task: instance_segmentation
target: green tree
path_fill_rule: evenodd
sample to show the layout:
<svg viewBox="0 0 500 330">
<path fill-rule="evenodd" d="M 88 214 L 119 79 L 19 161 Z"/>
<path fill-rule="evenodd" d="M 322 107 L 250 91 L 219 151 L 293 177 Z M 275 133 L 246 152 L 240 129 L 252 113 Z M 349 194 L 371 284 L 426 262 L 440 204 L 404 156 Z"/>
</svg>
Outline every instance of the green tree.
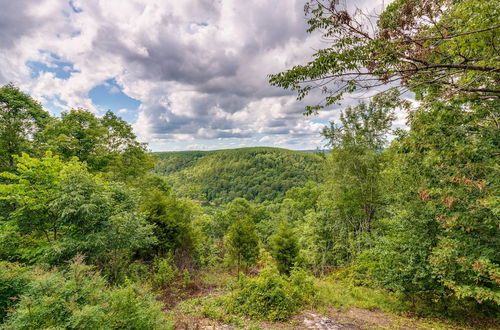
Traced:
<svg viewBox="0 0 500 330">
<path fill-rule="evenodd" d="M 422 103 L 408 114 L 409 134 L 402 133 L 390 149 L 391 165 L 384 173 L 388 175 L 387 187 L 388 219 L 381 222 L 381 238 L 372 254 L 380 281 L 384 286 L 412 294 L 431 293 L 441 298 L 452 294 L 463 302 L 498 303 L 498 242 L 498 148 L 499 57 L 495 45 L 499 43 L 498 25 L 500 12 L 496 1 L 452 0 L 425 1 L 395 0 L 377 18 L 373 28 L 363 11 L 350 12 L 336 1 L 315 0 L 306 5 L 311 31 L 320 30 L 331 43 L 327 48 L 319 50 L 311 62 L 271 76 L 271 84 L 298 91 L 298 99 L 305 98 L 313 88 L 320 87 L 325 94 L 324 102 L 306 108 L 306 113 L 311 114 L 340 100 L 344 94 L 376 87 L 397 88 L 401 92 L 411 90 Z M 338 129 L 333 127 L 327 134 Z"/>
<path fill-rule="evenodd" d="M 245 270 L 256 262 L 259 252 L 259 239 L 253 221 L 248 217 L 246 216 L 239 219 L 230 226 L 225 239 L 225 244 L 230 262 L 236 265 L 238 274 L 242 269 Z"/>
<path fill-rule="evenodd" d="M 427 95 L 444 98 L 469 92 L 469 97 L 498 98 L 500 94 L 498 82 L 500 71 L 498 65 L 499 55 L 494 45 L 499 44 L 498 23 L 500 14 L 496 0 L 477 1 L 473 0 L 398 0 L 391 3 L 378 17 L 354 7 L 350 10 L 336 0 L 313 0 L 306 3 L 305 10 L 309 18 L 309 32 L 318 31 L 330 42 L 326 48 L 318 50 L 308 64 L 296 66 L 286 72 L 270 75 L 270 81 L 272 85 L 298 91 L 298 99 L 306 97 L 312 89 L 319 88 L 326 96 L 321 103 L 306 107 L 306 113 L 310 114 L 340 101 L 345 93 L 375 88 L 387 88 L 396 87 L 402 92 L 410 89 L 420 96 Z M 377 22 L 376 26 L 369 22 Z"/>
<path fill-rule="evenodd" d="M 323 129 L 323 136 L 328 140 L 328 145 L 334 150 L 340 150 L 365 149 L 380 152 L 387 144 L 387 136 L 393 121 L 395 119 L 394 112 L 397 107 L 402 108 L 399 110 L 407 110 L 410 105 L 406 102 L 399 101 L 396 91 L 392 91 L 385 93 L 381 93 L 375 96 L 369 103 L 361 102 L 356 106 L 347 108 L 340 114 L 340 123 L 330 122 L 330 126 Z"/>
<path fill-rule="evenodd" d="M 84 254 L 93 262 L 97 264 L 110 275 L 114 280 L 118 280 L 118 270 L 123 268 L 130 260 L 134 251 L 151 245 L 154 241 L 152 228 L 141 215 L 137 213 L 138 198 L 134 192 L 120 183 L 111 183 L 89 173 L 85 165 L 74 159 L 68 162 L 62 161 L 60 157 L 48 153 L 41 159 L 33 158 L 25 154 L 17 158 L 16 171 L 12 173 L 6 172 L 2 174 L 10 183 L 0 185 L 0 198 L 12 204 L 12 211 L 7 214 L 6 219 L 21 236 L 24 246 L 23 252 L 28 262 L 41 261 L 56 265 L 61 264 L 79 254 Z"/>
<path fill-rule="evenodd" d="M 112 178 L 126 181 L 134 178 L 141 177 L 147 173 L 153 168 L 154 162 L 148 151 L 145 143 L 138 142 L 131 125 L 117 116 L 111 111 L 107 111 L 100 121 L 102 126 L 106 128 L 106 132 L 103 139 L 106 151 L 103 161 L 105 170 L 111 174 Z"/>
<path fill-rule="evenodd" d="M 143 190 L 143 194 L 140 209 L 145 215 L 147 221 L 154 226 L 154 232 L 158 241 L 154 246 L 154 253 L 161 256 L 174 255 L 175 261 L 180 268 L 192 267 L 196 244 L 196 236 L 192 226 L 193 209 L 190 203 L 175 196 L 164 180 L 158 177 L 150 177 Z"/>
<path fill-rule="evenodd" d="M 498 304 L 500 291 L 498 286 L 500 255 L 497 247 L 500 243 L 498 235 L 498 157 L 497 153 L 499 142 L 498 126 L 490 111 L 491 104 L 475 101 L 464 104 L 460 102 L 442 102 L 430 101 L 422 104 L 411 118 L 411 130 L 399 138 L 393 147 L 396 158 L 391 171 L 395 172 L 393 186 L 392 219 L 379 251 L 385 251 L 382 257 L 380 278 L 393 278 L 392 284 L 385 282 L 386 286 L 396 285 L 402 290 L 424 293 L 436 291 L 436 281 L 441 285 L 441 295 L 450 292 L 462 300 L 473 299 L 480 303 L 491 302 Z"/>
<path fill-rule="evenodd" d="M 378 94 L 369 104 L 363 103 L 353 107 L 349 107 L 340 115 L 340 124 L 332 123 L 323 132 L 332 148 L 330 158 L 329 169 L 331 178 L 328 182 L 326 187 L 329 191 L 324 194 L 320 201 L 319 211 L 316 216 L 316 235 L 318 242 L 318 261 L 322 268 L 334 265 L 349 263 L 365 248 L 364 243 L 379 218 L 384 196 L 383 182 L 381 172 L 385 165 L 385 159 L 382 151 L 387 143 L 387 136 L 394 117 L 393 112 L 396 107 L 406 105 L 398 100 L 394 92 L 384 94 Z"/>
<path fill-rule="evenodd" d="M 246 217 L 250 218 L 252 222 L 256 222 L 255 212 L 255 208 L 254 204 L 250 202 L 243 198 L 236 198 L 228 204 L 223 212 L 218 216 L 216 221 L 214 230 L 218 238 L 219 237 L 223 237 L 227 232 L 229 227 L 241 219 Z"/>
<path fill-rule="evenodd" d="M 295 232 L 288 222 L 282 222 L 279 226 L 276 232 L 270 239 L 271 254 L 276 261 L 278 269 L 281 274 L 289 275 L 291 270 L 298 260 L 299 250 L 298 240 Z"/>
<path fill-rule="evenodd" d="M 63 112 L 60 119 L 53 122 L 50 126 L 45 129 L 44 134 L 47 140 L 47 146 L 53 151 L 65 159 L 70 159 L 76 156 L 81 162 L 86 162 L 91 169 L 102 169 L 101 158 L 105 151 L 104 146 L 105 142 L 103 138 L 106 133 L 105 128 L 100 124 L 99 120 L 94 114 L 89 111 L 81 109 L 77 109 L 69 112 Z"/>
<path fill-rule="evenodd" d="M 22 234 L 34 234 L 39 236 L 43 235 L 49 242 L 57 240 L 60 232 L 64 225 L 53 206 L 57 202 L 63 180 L 71 173 L 85 171 L 84 166 L 75 159 L 73 159 L 69 162 L 64 162 L 57 156 L 52 155 L 49 151 L 42 159 L 29 157 L 26 153 L 19 157 L 15 157 L 17 161 L 16 169 L 13 173 L 5 172 L 1 174 L 3 178 L 12 182 L 12 183 L 0 185 L 0 195 L 3 200 L 8 202 L 13 206 L 13 210 L 7 218 L 13 219 Z"/>
<path fill-rule="evenodd" d="M 50 116 L 47 112 L 43 110 L 40 104 L 11 84 L 8 84 L 0 88 L 0 171 L 13 169 L 15 160 L 13 155 L 19 155 L 23 152 L 29 152 L 33 150 L 35 141 L 39 133 L 50 120 Z"/>
<path fill-rule="evenodd" d="M 131 180 L 141 176 L 153 167 L 153 162 L 144 144 L 137 142 L 131 126 L 126 122 L 109 111 L 101 118 L 96 117 L 92 112 L 82 109 L 78 109 L 62 113 L 61 118 L 56 120 L 43 131 L 46 148 L 61 156 L 65 159 L 76 157 L 81 161 L 87 163 L 90 170 L 105 172 L 114 179 Z"/>
</svg>

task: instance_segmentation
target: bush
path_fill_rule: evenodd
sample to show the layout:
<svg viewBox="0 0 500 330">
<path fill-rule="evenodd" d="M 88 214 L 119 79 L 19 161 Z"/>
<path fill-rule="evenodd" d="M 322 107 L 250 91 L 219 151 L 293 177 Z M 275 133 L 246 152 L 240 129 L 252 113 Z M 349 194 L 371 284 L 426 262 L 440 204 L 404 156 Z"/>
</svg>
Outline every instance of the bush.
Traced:
<svg viewBox="0 0 500 330">
<path fill-rule="evenodd" d="M 281 274 L 289 275 L 292 268 L 296 263 L 298 259 L 299 251 L 298 239 L 292 227 L 286 222 L 282 222 L 279 226 L 276 232 L 270 239 L 271 252 L 273 256 L 277 263 L 277 267 Z"/>
<path fill-rule="evenodd" d="M 8 310 L 15 304 L 15 300 L 26 288 L 28 282 L 26 274 L 27 269 L 21 265 L 5 262 L 0 262 L 0 324 L 6 315 Z"/>
<path fill-rule="evenodd" d="M 155 262 L 155 268 L 156 272 L 152 276 L 152 285 L 156 288 L 160 289 L 164 289 L 168 287 L 172 282 L 175 278 L 177 271 L 177 269 L 173 263 L 172 256 L 167 258 L 158 258 Z"/>
<path fill-rule="evenodd" d="M 23 255 L 21 247 L 24 245 L 22 239 L 21 235 L 15 225 L 6 221 L 2 221 L 2 215 L 6 213 L 2 208 L 1 201 L 0 202 L 0 221 L 0 260 L 15 262 L 19 262 L 23 260 Z"/>
<path fill-rule="evenodd" d="M 126 276 L 125 274 L 126 279 L 133 282 L 144 283 L 148 281 L 149 279 L 150 270 L 150 266 L 140 260 L 136 260 L 129 265 L 126 270 Z"/>
<path fill-rule="evenodd" d="M 83 264 L 79 259 L 70 264 L 70 270 L 66 272 L 59 272 L 55 270 L 50 272 L 34 271 L 32 279 L 18 305 L 7 317 L 4 325 L 5 329 L 37 329 L 41 328 L 92 329 L 169 329 L 160 305 L 152 295 L 137 285 L 129 284 L 119 287 L 109 287 L 101 275 L 92 271 L 91 267 Z"/>
<path fill-rule="evenodd" d="M 228 312 L 227 307 L 230 303 L 230 295 L 221 295 L 215 294 L 187 300 L 185 300 L 179 303 L 174 310 L 168 312 L 171 319 L 174 320 L 179 316 L 188 316 L 189 319 L 196 318 L 206 318 L 228 325 L 232 325 L 238 328 L 248 328 L 248 321 L 241 316 L 232 314 Z"/>
<path fill-rule="evenodd" d="M 230 309 L 237 313 L 241 313 L 257 319 L 272 320 L 285 320 L 294 314 L 311 301 L 315 294 L 315 289 L 312 277 L 308 275 L 305 271 L 296 269 L 292 271 L 290 277 L 281 276 L 276 268 L 272 266 L 266 266 L 258 277 L 253 278 L 247 277 L 243 277 L 239 283 L 239 287 L 235 292 L 232 298 Z"/>
</svg>

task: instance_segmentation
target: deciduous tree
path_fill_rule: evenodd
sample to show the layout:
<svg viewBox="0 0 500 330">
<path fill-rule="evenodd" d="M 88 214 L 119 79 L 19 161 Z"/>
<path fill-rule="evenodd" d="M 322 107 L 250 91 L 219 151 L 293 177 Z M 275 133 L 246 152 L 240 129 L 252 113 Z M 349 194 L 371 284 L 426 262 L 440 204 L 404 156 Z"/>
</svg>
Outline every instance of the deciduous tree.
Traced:
<svg viewBox="0 0 500 330">
<path fill-rule="evenodd" d="M 320 89 L 325 96 L 322 102 L 306 107 L 306 113 L 310 114 L 336 103 L 347 93 L 375 88 L 396 88 L 403 92 L 409 89 L 421 96 L 426 95 L 446 98 L 452 95 L 467 93 L 468 97 L 496 99 L 500 98 L 500 88 L 498 82 L 500 74 L 498 47 L 500 40 L 499 10 L 497 1 L 493 0 L 397 0 L 388 5 L 380 15 L 374 15 L 357 8 L 353 8 L 334 0 L 312 0 L 305 5 L 305 12 L 309 19 L 309 32 L 320 31 L 327 44 L 326 48 L 318 50 L 313 56 L 313 60 L 304 65 L 298 65 L 285 72 L 271 75 L 270 80 L 272 85 L 298 91 L 298 99 L 306 97 L 312 89 Z"/>
<path fill-rule="evenodd" d="M 23 152 L 29 152 L 33 150 L 33 144 L 37 138 L 39 133 L 51 119 L 49 113 L 43 110 L 40 104 L 11 84 L 8 84 L 0 88 L 0 171 L 5 170 L 10 170 L 14 168 L 14 155 L 19 155 Z"/>
</svg>

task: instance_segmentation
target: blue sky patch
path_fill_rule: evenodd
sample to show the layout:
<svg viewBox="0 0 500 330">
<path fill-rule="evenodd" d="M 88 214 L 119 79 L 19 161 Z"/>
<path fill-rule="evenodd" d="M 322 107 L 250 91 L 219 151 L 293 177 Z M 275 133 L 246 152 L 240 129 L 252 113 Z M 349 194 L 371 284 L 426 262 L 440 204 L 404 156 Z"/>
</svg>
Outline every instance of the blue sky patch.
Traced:
<svg viewBox="0 0 500 330">
<path fill-rule="evenodd" d="M 141 102 L 126 95 L 123 91 L 122 87 L 118 85 L 114 79 L 107 79 L 104 84 L 101 84 L 91 89 L 88 94 L 89 97 L 96 106 L 103 112 L 111 110 L 124 119 L 130 122 L 136 118 L 138 107 L 140 106 Z"/>
<path fill-rule="evenodd" d="M 330 123 L 328 122 L 331 120 L 327 119 L 324 119 L 317 118 L 310 120 L 315 123 L 324 124 L 326 125 Z"/>
<path fill-rule="evenodd" d="M 62 79 L 68 79 L 72 73 L 80 71 L 74 70 L 73 63 L 64 61 L 55 58 L 48 63 L 44 63 L 36 61 L 29 61 L 25 63 L 31 69 L 30 75 L 33 79 L 37 78 L 44 72 L 50 72 L 54 73 L 55 77 Z"/>
<path fill-rule="evenodd" d="M 59 96 L 54 96 L 56 97 L 50 98 L 46 97 L 44 102 L 41 103 L 43 103 L 43 107 L 49 110 L 52 115 L 58 116 L 65 110 L 67 110 L 67 102 L 61 100 Z"/>
</svg>

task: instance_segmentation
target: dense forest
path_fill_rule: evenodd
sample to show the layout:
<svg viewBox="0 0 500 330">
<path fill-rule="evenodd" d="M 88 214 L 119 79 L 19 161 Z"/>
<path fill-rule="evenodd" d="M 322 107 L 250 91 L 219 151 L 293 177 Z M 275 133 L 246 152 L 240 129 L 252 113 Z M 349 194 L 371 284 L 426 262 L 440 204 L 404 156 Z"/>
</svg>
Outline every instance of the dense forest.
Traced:
<svg viewBox="0 0 500 330">
<path fill-rule="evenodd" d="M 314 153 L 294 151 L 276 148 L 253 147 L 255 148 L 247 148 L 212 151 L 193 151 L 154 153 L 158 158 L 154 171 L 157 175 L 163 175 L 176 191 L 184 196 L 204 201 L 220 203 L 227 203 L 236 198 L 244 198 L 250 201 L 261 202 L 267 201 L 282 200 L 289 189 L 302 186 L 309 181 L 320 182 L 323 173 L 324 157 Z"/>
<path fill-rule="evenodd" d="M 379 88 L 375 96 L 340 109 L 340 119 L 326 126 L 322 133 L 330 151 L 322 155 L 271 148 L 255 148 L 201 152 L 150 153 L 146 144 L 138 142 L 131 125 L 108 110 L 102 117 L 84 109 L 72 109 L 54 117 L 37 101 L 11 83 L 0 88 L 0 328 L 5 329 L 102 329 L 245 328 L 442 328 L 498 328 L 500 289 L 499 111 L 500 107 L 499 29 L 500 8 L 494 0 L 394 0 L 372 23 L 361 10 L 347 11 L 335 1 L 312 0 L 305 6 L 310 32 L 319 31 L 327 42 L 307 63 L 269 76 L 269 84 L 297 92 L 299 100 L 307 100 L 316 90 L 324 95 L 323 102 L 306 107 L 306 114 L 312 115 L 339 103 L 350 93 Z M 392 129 L 398 111 L 407 114 L 407 129 Z"/>
</svg>

